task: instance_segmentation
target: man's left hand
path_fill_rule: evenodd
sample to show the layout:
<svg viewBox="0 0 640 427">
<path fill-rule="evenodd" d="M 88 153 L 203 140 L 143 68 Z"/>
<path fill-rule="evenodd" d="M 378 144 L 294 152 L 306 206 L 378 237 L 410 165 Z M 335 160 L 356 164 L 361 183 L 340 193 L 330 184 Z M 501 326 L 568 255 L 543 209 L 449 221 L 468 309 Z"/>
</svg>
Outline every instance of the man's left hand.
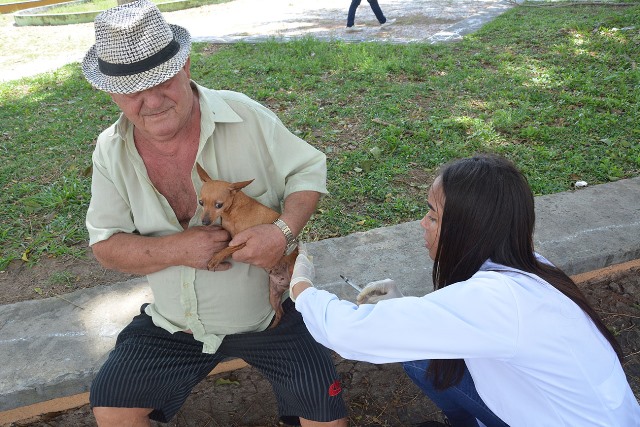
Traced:
<svg viewBox="0 0 640 427">
<path fill-rule="evenodd" d="M 233 260 L 239 262 L 248 263 L 260 267 L 269 269 L 276 265 L 283 255 L 286 247 L 286 240 L 282 232 L 276 225 L 270 224 L 262 224 L 249 228 L 239 233 L 230 241 L 229 246 L 235 246 L 246 242 L 246 246 L 232 255 Z"/>
</svg>

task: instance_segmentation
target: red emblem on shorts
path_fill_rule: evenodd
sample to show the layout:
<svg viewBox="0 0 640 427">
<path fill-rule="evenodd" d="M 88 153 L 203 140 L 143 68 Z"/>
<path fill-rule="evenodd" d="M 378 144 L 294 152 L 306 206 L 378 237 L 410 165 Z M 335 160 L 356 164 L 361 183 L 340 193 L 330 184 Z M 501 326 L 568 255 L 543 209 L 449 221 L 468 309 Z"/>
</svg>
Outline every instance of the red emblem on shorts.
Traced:
<svg viewBox="0 0 640 427">
<path fill-rule="evenodd" d="M 335 380 L 330 386 L 328 392 L 330 396 L 335 396 L 339 394 L 342 390 L 339 380 Z"/>
</svg>

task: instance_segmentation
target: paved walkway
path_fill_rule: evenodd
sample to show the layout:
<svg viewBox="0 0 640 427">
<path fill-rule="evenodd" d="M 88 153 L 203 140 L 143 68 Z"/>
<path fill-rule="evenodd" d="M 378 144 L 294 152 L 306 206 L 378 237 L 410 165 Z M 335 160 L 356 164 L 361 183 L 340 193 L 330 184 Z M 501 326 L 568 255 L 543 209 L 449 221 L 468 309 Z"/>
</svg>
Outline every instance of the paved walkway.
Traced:
<svg viewBox="0 0 640 427">
<path fill-rule="evenodd" d="M 397 20 L 395 24 L 384 28 L 380 27 L 367 2 L 363 1 L 356 15 L 356 27 L 363 30 L 354 34 L 344 32 L 349 0 L 234 0 L 227 3 L 209 5 L 164 14 L 168 22 L 184 26 L 190 31 L 195 41 L 205 41 L 223 43 L 242 41 L 254 42 L 273 37 L 285 40 L 298 37 L 311 36 L 325 40 L 337 39 L 351 41 L 383 41 L 397 43 L 422 42 L 430 43 L 457 40 L 463 35 L 478 29 L 483 24 L 516 4 L 507 0 L 382 0 L 380 4 L 386 16 Z M 12 80 L 56 69 L 65 64 L 81 60 L 87 50 L 94 42 L 93 23 L 58 26 L 36 26 L 16 27 L 11 15 L 0 15 L 0 43 L 3 47 L 3 52 L 0 56 L 0 81 Z"/>
</svg>

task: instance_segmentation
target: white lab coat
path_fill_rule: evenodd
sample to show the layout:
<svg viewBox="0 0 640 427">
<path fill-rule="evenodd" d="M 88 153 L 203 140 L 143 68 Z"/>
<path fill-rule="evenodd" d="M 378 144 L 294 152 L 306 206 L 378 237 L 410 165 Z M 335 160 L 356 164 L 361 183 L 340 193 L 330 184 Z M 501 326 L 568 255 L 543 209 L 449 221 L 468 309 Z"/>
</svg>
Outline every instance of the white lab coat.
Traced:
<svg viewBox="0 0 640 427">
<path fill-rule="evenodd" d="M 302 314 L 309 330 L 316 340 L 346 358 L 374 363 L 386 363 L 430 359 L 463 358 L 466 363 L 481 398 L 494 413 L 511 426 L 570 427 L 582 426 L 631 427 L 640 426 L 640 407 L 631 390 L 621 366 L 613 350 L 585 313 L 572 301 L 539 277 L 487 261 L 469 280 L 451 285 L 421 297 L 406 297 L 357 306 L 330 293 L 313 288 L 303 291 L 296 300 L 296 307 Z"/>
</svg>

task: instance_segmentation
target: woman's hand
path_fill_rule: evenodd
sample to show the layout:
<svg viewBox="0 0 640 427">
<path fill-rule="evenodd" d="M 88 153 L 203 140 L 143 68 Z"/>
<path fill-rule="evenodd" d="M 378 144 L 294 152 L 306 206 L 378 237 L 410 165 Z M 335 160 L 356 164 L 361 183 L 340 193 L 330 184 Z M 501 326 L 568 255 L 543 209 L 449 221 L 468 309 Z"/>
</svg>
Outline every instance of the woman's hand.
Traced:
<svg viewBox="0 0 640 427">
<path fill-rule="evenodd" d="M 394 281 L 390 279 L 381 280 L 372 282 L 367 284 L 357 297 L 357 305 L 366 304 L 374 304 L 382 300 L 394 298 L 399 298 L 404 296 Z"/>
<path fill-rule="evenodd" d="M 297 296 L 305 289 L 313 286 L 313 281 L 315 278 L 315 269 L 310 256 L 308 256 L 305 245 L 299 242 L 298 247 L 299 254 L 296 259 L 290 283 L 290 299 L 295 302 Z M 296 289 L 294 294 L 294 285 L 299 285 Z"/>
</svg>

